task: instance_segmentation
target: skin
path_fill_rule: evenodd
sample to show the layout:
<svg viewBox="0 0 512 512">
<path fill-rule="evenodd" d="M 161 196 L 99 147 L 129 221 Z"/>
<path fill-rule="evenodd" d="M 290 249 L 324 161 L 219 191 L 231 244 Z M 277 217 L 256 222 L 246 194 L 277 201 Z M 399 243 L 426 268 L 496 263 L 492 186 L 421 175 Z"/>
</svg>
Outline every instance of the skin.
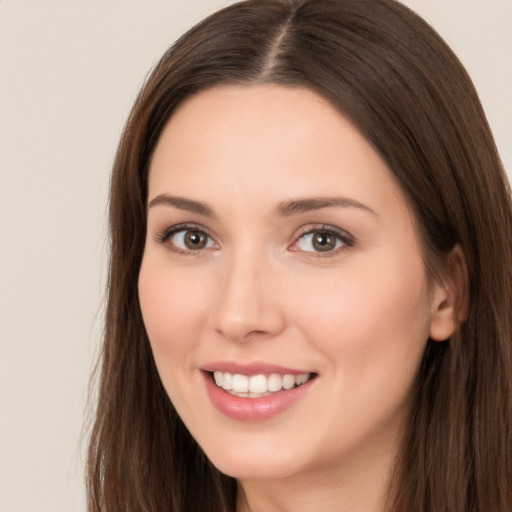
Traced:
<svg viewBox="0 0 512 512">
<path fill-rule="evenodd" d="M 299 511 L 337 510 L 354 512 L 383 510 L 390 469 L 404 421 L 410 408 L 412 387 L 428 337 L 447 339 L 456 325 L 448 289 L 428 280 L 409 206 L 386 164 L 349 121 L 322 98 L 309 90 L 271 85 L 243 87 L 223 86 L 202 92 L 179 107 L 163 131 L 150 164 L 147 238 L 139 281 L 140 305 L 158 369 L 167 393 L 187 427 L 216 467 L 240 482 L 238 510 Z M 221 414 L 209 400 L 200 368 L 209 361 L 267 362 L 318 374 L 305 395 L 285 411 L 265 421 L 238 421 Z M 180 232 L 161 241 L 163 231 L 181 223 L 191 223 L 208 235 L 206 247 L 189 252 Z M 282 204 L 307 198 L 349 198 L 349 203 L 281 214 Z M 305 234 L 314 230 L 343 230 L 334 250 L 319 252 Z M 202 203 L 209 211 L 189 211 L 187 204 L 174 205 L 154 199 L 165 194 Z"/>
</svg>

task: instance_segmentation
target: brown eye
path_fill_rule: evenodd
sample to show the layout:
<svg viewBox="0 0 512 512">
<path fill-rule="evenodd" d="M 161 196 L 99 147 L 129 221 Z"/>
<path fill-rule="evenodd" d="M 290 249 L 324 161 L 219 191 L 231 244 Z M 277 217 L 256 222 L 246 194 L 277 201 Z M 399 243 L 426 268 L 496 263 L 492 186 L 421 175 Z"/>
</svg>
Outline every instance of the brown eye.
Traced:
<svg viewBox="0 0 512 512">
<path fill-rule="evenodd" d="M 313 233 L 312 240 L 312 244 L 315 249 L 320 252 L 325 252 L 330 251 L 336 248 L 337 237 L 330 233 L 321 232 Z"/>
<path fill-rule="evenodd" d="M 189 230 L 185 232 L 184 239 L 184 245 L 190 250 L 195 250 L 202 249 L 206 247 L 208 241 L 208 237 L 204 232 L 198 231 Z"/>
<path fill-rule="evenodd" d="M 199 229 L 187 228 L 178 229 L 161 240 L 161 241 L 166 243 L 173 249 L 184 252 L 189 251 L 198 251 L 214 247 L 214 242 L 208 234 Z"/>
<path fill-rule="evenodd" d="M 298 250 L 303 252 L 316 253 L 325 253 L 334 252 L 346 246 L 351 246 L 352 242 L 348 237 L 336 232 L 324 229 L 318 229 L 309 231 L 298 238 L 294 245 L 294 250 Z"/>
</svg>

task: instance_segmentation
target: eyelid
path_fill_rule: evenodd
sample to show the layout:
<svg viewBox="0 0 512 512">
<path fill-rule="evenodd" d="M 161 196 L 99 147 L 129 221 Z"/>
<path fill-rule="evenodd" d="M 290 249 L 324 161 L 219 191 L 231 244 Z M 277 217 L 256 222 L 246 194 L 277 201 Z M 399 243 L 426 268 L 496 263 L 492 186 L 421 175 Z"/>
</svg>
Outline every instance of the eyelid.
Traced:
<svg viewBox="0 0 512 512">
<path fill-rule="evenodd" d="M 354 237 L 347 231 L 329 224 L 309 224 L 299 228 L 293 237 L 293 242 L 287 246 L 289 251 L 302 253 L 308 256 L 317 257 L 326 257 L 333 256 L 354 246 L 356 242 Z M 300 249 L 293 249 L 292 247 L 297 244 L 302 237 L 316 232 L 322 232 L 336 236 L 341 240 L 342 246 L 333 250 L 324 252 L 316 251 L 304 251 Z M 184 222 L 169 226 L 163 230 L 154 235 L 154 239 L 157 243 L 164 244 L 174 235 L 181 231 L 194 230 L 202 232 L 211 239 L 218 249 L 218 244 L 215 238 L 206 227 L 200 224 L 192 222 Z M 187 250 L 168 244 L 169 249 L 174 252 L 181 254 L 197 254 L 203 251 L 203 249 L 195 250 Z"/>
<path fill-rule="evenodd" d="M 211 239 L 216 246 L 218 245 L 214 237 L 210 234 L 209 230 L 200 224 L 188 222 L 176 224 L 167 227 L 163 230 L 156 233 L 154 237 L 155 242 L 162 244 L 166 244 L 171 237 L 177 233 L 188 230 L 201 232 Z M 199 254 L 204 249 L 194 250 L 191 249 L 187 250 L 168 244 L 170 250 L 179 254 Z"/>
<path fill-rule="evenodd" d="M 295 252 L 299 252 L 312 257 L 327 257 L 336 255 L 356 245 L 355 238 L 347 231 L 332 225 L 326 224 L 310 224 L 300 228 L 295 234 L 292 243 L 288 246 L 288 250 Z M 305 251 L 298 249 L 292 249 L 293 246 L 297 244 L 300 239 L 305 236 L 316 232 L 321 232 L 333 235 L 339 238 L 342 242 L 342 246 L 331 251 L 322 252 L 318 251 Z"/>
</svg>

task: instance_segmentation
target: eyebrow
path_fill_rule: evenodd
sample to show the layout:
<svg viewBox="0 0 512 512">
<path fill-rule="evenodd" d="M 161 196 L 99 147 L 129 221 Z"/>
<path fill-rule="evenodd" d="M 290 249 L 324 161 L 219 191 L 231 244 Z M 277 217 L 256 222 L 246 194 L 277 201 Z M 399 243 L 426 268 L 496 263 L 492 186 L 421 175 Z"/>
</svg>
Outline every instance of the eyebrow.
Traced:
<svg viewBox="0 0 512 512">
<path fill-rule="evenodd" d="M 345 208 L 354 207 L 368 212 L 374 215 L 377 215 L 373 209 L 366 205 L 356 200 L 349 198 L 341 197 L 321 198 L 308 198 L 297 200 L 292 200 L 280 203 L 276 210 L 277 216 L 284 217 L 292 216 L 330 207 L 341 207 Z M 180 197 L 171 196 L 166 194 L 161 194 L 153 198 L 149 203 L 149 208 L 160 205 L 164 205 L 174 207 L 178 209 L 195 213 L 211 218 L 215 217 L 213 210 L 205 204 L 200 202 Z"/>
<path fill-rule="evenodd" d="M 206 217 L 214 218 L 215 215 L 212 209 L 203 203 L 196 201 L 180 197 L 170 196 L 166 194 L 161 194 L 151 200 L 148 205 L 149 208 L 160 205 L 172 206 L 178 209 L 199 214 Z"/>
<path fill-rule="evenodd" d="M 330 207 L 341 207 L 345 208 L 352 207 L 366 211 L 374 215 L 378 214 L 370 207 L 354 199 L 342 197 L 328 197 L 326 198 L 320 197 L 318 198 L 308 198 L 283 202 L 277 207 L 276 212 L 278 216 L 290 216 Z"/>
</svg>

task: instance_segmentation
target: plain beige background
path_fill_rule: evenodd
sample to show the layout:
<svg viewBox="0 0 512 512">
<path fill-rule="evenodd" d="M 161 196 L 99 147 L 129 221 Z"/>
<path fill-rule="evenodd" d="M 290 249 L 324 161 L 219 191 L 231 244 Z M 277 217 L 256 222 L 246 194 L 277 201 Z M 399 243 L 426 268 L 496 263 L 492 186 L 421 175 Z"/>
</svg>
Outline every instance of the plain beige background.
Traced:
<svg viewBox="0 0 512 512">
<path fill-rule="evenodd" d="M 89 374 L 100 337 L 103 277 L 106 255 L 104 225 L 109 171 L 122 125 L 146 73 L 172 41 L 204 15 L 232 2 L 220 0 L 0 0 L 0 453 L 0 512 L 85 512 L 80 441 Z M 407 4 L 425 17 L 452 46 L 474 78 L 509 173 L 512 168 L 512 103 L 509 97 L 512 83 L 512 0 L 407 0 Z"/>
</svg>

